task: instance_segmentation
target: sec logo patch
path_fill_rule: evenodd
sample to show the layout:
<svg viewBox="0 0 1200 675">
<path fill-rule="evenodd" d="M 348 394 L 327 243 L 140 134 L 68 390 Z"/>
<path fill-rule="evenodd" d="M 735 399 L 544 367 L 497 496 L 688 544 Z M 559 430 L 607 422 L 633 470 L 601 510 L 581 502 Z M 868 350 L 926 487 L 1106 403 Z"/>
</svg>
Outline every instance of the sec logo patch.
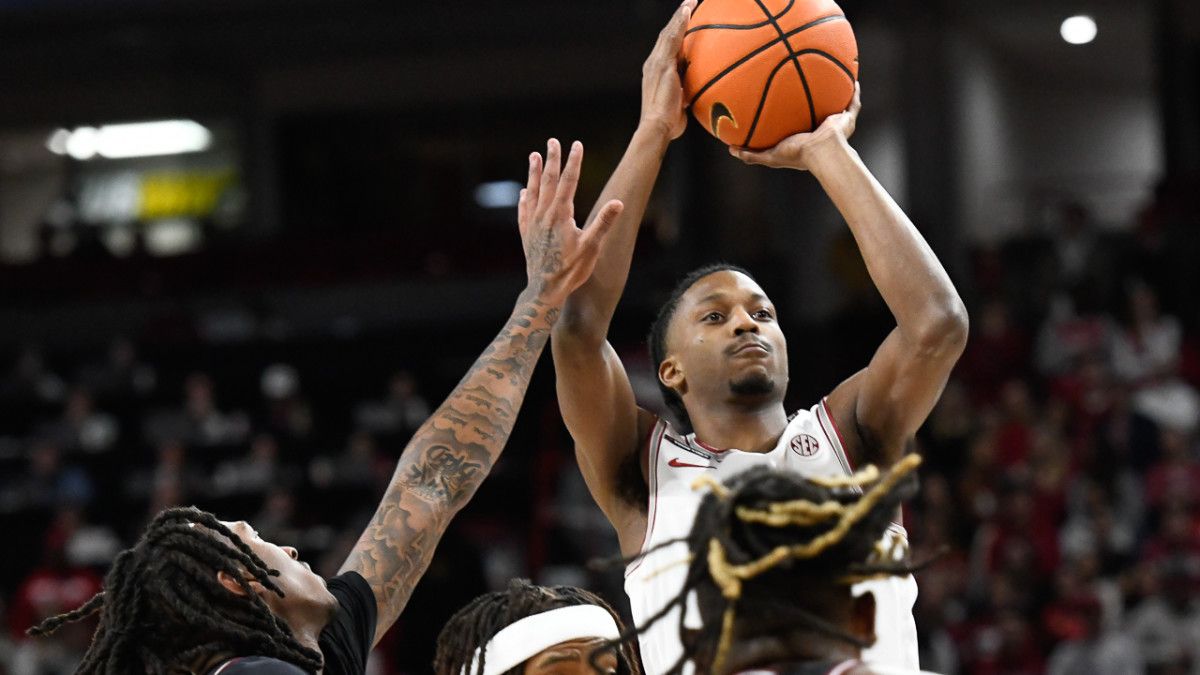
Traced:
<svg viewBox="0 0 1200 675">
<path fill-rule="evenodd" d="M 789 444 L 791 450 L 802 457 L 810 457 L 816 454 L 820 448 L 819 442 L 813 436 L 806 434 L 801 434 L 792 438 Z"/>
</svg>

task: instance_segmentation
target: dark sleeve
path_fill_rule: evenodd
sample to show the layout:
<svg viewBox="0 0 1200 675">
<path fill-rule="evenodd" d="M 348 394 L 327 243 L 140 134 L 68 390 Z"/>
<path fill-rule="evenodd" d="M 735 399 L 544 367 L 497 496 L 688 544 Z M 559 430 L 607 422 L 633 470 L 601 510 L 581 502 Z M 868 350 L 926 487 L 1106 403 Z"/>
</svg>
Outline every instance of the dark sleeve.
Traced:
<svg viewBox="0 0 1200 675">
<path fill-rule="evenodd" d="M 241 657 L 234 659 L 210 672 L 211 675 L 307 675 L 305 671 L 290 663 L 269 657 Z"/>
<path fill-rule="evenodd" d="M 365 580 L 356 572 L 351 571 L 328 580 L 328 589 L 339 602 L 338 610 L 331 621 L 322 632 L 319 638 L 319 645 L 325 660 L 324 675 L 361 675 L 365 672 L 368 655 L 372 647 L 377 620 L 377 609 L 374 595 Z"/>
</svg>

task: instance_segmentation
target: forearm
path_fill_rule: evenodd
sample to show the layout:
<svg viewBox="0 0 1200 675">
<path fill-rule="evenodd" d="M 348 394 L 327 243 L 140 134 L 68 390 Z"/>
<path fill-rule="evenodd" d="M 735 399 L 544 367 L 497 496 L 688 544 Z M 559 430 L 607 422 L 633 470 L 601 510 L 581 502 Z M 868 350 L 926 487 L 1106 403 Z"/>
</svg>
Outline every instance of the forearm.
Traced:
<svg viewBox="0 0 1200 675">
<path fill-rule="evenodd" d="M 588 219 L 589 223 L 596 215 L 596 210 L 613 199 L 621 200 L 625 207 L 608 237 L 591 278 L 571 295 L 564 306 L 564 320 L 559 329 L 590 333 L 603 337 L 622 294 L 630 270 L 633 253 L 644 213 L 662 164 L 669 141 L 668 136 L 654 125 L 639 126 L 619 164 L 607 183 Z"/>
<path fill-rule="evenodd" d="M 810 169 L 847 222 L 857 243 L 872 279 L 896 319 L 899 328 L 906 338 L 918 341 L 934 339 L 947 332 L 965 332 L 965 314 L 961 300 L 947 273 L 923 237 L 900 207 L 868 170 L 856 152 L 844 139 L 839 137 L 828 141 L 811 152 Z"/>
<path fill-rule="evenodd" d="M 508 439 L 534 369 L 559 312 L 557 308 L 545 305 L 527 292 L 521 296 L 508 322 L 434 414 L 423 424 L 406 447 L 376 513 L 340 571 L 352 570 L 361 574 L 375 592 L 379 615 L 378 637 L 396 619 L 430 561 L 435 548 L 453 515 L 469 501 L 495 462 Z"/>
</svg>

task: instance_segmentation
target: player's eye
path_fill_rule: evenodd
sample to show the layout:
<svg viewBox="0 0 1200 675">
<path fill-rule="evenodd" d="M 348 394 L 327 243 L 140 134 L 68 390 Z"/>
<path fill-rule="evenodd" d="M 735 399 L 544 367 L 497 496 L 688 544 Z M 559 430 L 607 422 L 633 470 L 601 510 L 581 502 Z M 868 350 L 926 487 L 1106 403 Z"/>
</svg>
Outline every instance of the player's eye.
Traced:
<svg viewBox="0 0 1200 675">
<path fill-rule="evenodd" d="M 768 320 L 772 318 L 772 314 L 770 310 L 764 308 L 757 310 L 754 314 L 754 318 L 762 320 Z"/>
<path fill-rule="evenodd" d="M 720 312 L 713 311 L 705 315 L 702 319 L 703 322 L 710 322 L 714 323 L 722 320 L 723 316 Z"/>
</svg>

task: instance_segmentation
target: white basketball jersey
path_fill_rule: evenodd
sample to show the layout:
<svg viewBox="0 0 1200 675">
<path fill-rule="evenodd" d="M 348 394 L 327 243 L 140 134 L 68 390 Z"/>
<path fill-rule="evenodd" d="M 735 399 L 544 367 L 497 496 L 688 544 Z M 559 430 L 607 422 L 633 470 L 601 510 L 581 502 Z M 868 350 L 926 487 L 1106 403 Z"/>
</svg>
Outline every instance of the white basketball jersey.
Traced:
<svg viewBox="0 0 1200 675">
<path fill-rule="evenodd" d="M 709 476 L 721 482 L 754 466 L 767 466 L 816 477 L 848 475 L 853 472 L 824 401 L 808 410 L 799 410 L 790 420 L 776 447 L 765 454 L 712 448 L 697 440 L 693 434 L 681 435 L 665 420 L 657 420 L 649 439 L 649 500 L 646 534 L 641 551 L 650 550 L 669 540 L 688 537 L 705 490 L 692 490 L 692 485 L 700 476 Z M 912 612 L 917 593 L 916 580 L 911 576 L 863 582 L 852 587 L 855 596 L 870 590 L 876 601 L 876 643 L 862 653 L 864 662 L 918 669 L 918 643 Z M 640 626 L 678 595 L 686 576 L 688 549 L 683 541 L 660 548 L 630 564 L 626 570 L 625 586 L 636 625 Z M 683 654 L 679 636 L 679 608 L 674 609 L 639 636 L 641 652 L 646 675 L 660 675 L 670 669 Z M 687 627 L 698 627 L 701 622 L 693 600 L 688 606 Z M 908 538 L 902 526 L 893 523 L 885 537 L 901 537 L 905 546 Z"/>
</svg>

